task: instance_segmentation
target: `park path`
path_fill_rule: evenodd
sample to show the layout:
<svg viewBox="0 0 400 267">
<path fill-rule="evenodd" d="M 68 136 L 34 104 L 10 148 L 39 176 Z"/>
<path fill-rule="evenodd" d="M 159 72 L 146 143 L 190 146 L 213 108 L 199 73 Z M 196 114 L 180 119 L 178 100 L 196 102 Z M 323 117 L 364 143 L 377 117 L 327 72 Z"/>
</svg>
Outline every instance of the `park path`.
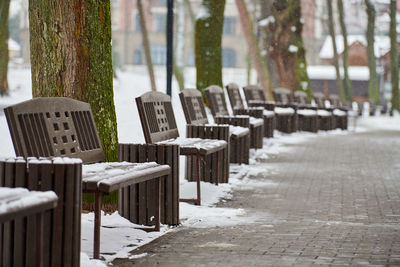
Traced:
<svg viewBox="0 0 400 267">
<path fill-rule="evenodd" d="M 182 227 L 133 252 L 133 254 L 147 253 L 147 256 L 135 259 L 118 259 L 113 262 L 113 266 L 306 266 L 310 265 L 351 266 L 400 266 L 400 131 L 372 131 L 371 132 L 318 136 L 296 144 L 289 144 L 294 147 L 290 151 L 280 153 L 264 162 L 266 168 L 275 170 L 252 179 L 267 179 L 277 185 L 251 189 L 235 190 L 232 200 L 220 205 L 225 207 L 242 208 L 249 214 L 254 215 L 256 219 L 248 223 L 233 226 L 202 229 Z"/>
</svg>

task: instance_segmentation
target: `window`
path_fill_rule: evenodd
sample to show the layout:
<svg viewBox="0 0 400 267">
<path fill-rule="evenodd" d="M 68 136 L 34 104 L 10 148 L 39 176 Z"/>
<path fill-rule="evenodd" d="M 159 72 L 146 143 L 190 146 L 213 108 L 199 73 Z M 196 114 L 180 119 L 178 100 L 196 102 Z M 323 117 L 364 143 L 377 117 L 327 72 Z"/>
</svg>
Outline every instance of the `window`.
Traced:
<svg viewBox="0 0 400 267">
<path fill-rule="evenodd" d="M 224 20 L 223 30 L 223 34 L 230 35 L 231 35 L 235 34 L 236 22 L 236 18 L 232 17 L 225 17 Z"/>
<path fill-rule="evenodd" d="M 134 50 L 133 59 L 133 64 L 136 65 L 141 65 L 143 64 L 142 57 L 142 53 L 140 49 L 136 49 Z"/>
<path fill-rule="evenodd" d="M 158 0 L 159 5 L 162 6 L 167 6 L 167 0 Z"/>
<path fill-rule="evenodd" d="M 222 59 L 223 67 L 232 67 L 230 68 L 236 67 L 236 54 L 235 50 L 234 50 L 230 48 L 223 48 L 222 51 Z"/>
<path fill-rule="evenodd" d="M 154 16 L 154 31 L 157 32 L 162 33 L 160 32 L 165 32 L 166 28 L 166 14 L 164 13 L 156 13 Z"/>
<path fill-rule="evenodd" d="M 141 31 L 140 17 L 139 13 L 134 13 L 133 18 L 133 23 L 134 23 L 133 27 L 134 31 L 139 32 Z"/>
<path fill-rule="evenodd" d="M 152 61 L 154 65 L 166 65 L 166 46 L 162 45 L 152 45 L 151 48 L 151 53 Z"/>
</svg>

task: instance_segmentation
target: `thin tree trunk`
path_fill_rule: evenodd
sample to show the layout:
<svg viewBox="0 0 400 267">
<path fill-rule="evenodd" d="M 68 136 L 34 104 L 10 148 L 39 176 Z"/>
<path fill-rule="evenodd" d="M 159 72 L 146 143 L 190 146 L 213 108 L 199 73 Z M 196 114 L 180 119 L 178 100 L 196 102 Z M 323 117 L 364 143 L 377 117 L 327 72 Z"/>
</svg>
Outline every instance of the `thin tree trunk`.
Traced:
<svg viewBox="0 0 400 267">
<path fill-rule="evenodd" d="M 392 116 L 394 110 L 400 111 L 399 102 L 399 78 L 398 55 L 398 46 L 397 42 L 396 21 L 396 0 L 391 0 L 390 5 L 390 34 L 391 48 L 390 53 L 391 73 L 392 93 L 392 97 L 391 102 L 392 106 L 390 112 Z"/>
<path fill-rule="evenodd" d="M 245 36 L 248 46 L 250 56 L 253 64 L 257 72 L 259 80 L 261 84 L 268 96 L 272 99 L 272 87 L 269 76 L 269 72 L 265 63 L 262 59 L 261 53 L 256 37 L 254 33 L 254 27 L 246 7 L 246 3 L 242 0 L 236 0 L 236 4 L 239 14 L 242 30 L 242 32 Z"/>
<path fill-rule="evenodd" d="M 97 127 L 107 161 L 116 161 L 118 157 L 117 145 L 118 141 L 116 118 L 113 95 L 112 51 L 111 44 L 111 21 L 110 0 L 99 1 L 91 0 L 86 1 L 76 0 L 65 1 L 61 0 L 46 1 L 42 0 L 30 0 L 29 5 L 32 83 L 34 97 L 49 96 L 65 96 L 87 102 L 91 105 Z"/>
<path fill-rule="evenodd" d="M 351 83 L 348 72 L 348 65 L 349 67 L 348 58 L 348 48 L 347 35 L 347 31 L 346 26 L 344 20 L 344 15 L 343 4 L 342 0 L 338 0 L 337 5 L 338 6 L 339 18 L 341 29 L 342 32 L 344 45 L 343 60 L 344 78 L 344 82 L 343 82 L 346 100 L 347 102 L 351 102 L 352 100 L 352 90 Z"/>
<path fill-rule="evenodd" d="M 10 0 L 1 0 L 0 5 L 0 96 L 8 95 L 9 90 L 8 85 L 8 81 L 7 77 L 8 73 L 8 64 L 9 60 L 8 41 L 9 37 L 8 20 L 9 14 Z"/>
<path fill-rule="evenodd" d="M 189 13 L 189 17 L 192 23 L 192 25 L 195 25 L 196 17 L 194 13 L 193 9 L 189 0 L 184 0 L 184 3 Z"/>
<path fill-rule="evenodd" d="M 203 95 L 203 99 L 206 101 L 204 89 L 211 85 L 218 85 L 222 87 L 222 46 L 221 48 L 224 16 L 225 4 L 225 0 L 203 0 L 202 5 L 195 23 L 195 55 L 197 79 L 196 83 L 197 85 L 197 89 L 201 91 Z"/>
<path fill-rule="evenodd" d="M 375 51 L 374 36 L 375 23 L 375 19 L 376 13 L 374 5 L 370 0 L 365 0 L 366 9 L 368 18 L 368 22 L 366 34 L 367 44 L 368 63 L 369 73 L 369 85 L 368 87 L 369 101 L 378 104 L 379 100 L 379 84 L 378 77 L 376 71 L 376 59 L 374 51 Z"/>
<path fill-rule="evenodd" d="M 183 56 L 185 40 L 184 41 L 185 27 L 185 10 L 183 0 L 176 0 L 177 14 L 177 26 L 176 39 L 175 44 L 176 44 L 174 56 L 174 64 L 173 68 L 175 77 L 177 81 L 180 90 L 184 90 L 184 77 L 183 73 L 184 67 Z"/>
<path fill-rule="evenodd" d="M 151 84 L 152 91 L 157 91 L 153 67 L 152 58 L 151 60 L 150 43 L 148 37 L 147 27 L 146 24 L 145 15 L 142 3 L 142 0 L 137 0 L 137 4 L 139 13 L 140 20 L 140 24 L 142 36 L 143 47 L 145 55 L 149 76 Z"/>
<path fill-rule="evenodd" d="M 330 35 L 332 40 L 333 54 L 333 59 L 334 65 L 336 72 L 336 81 L 339 94 L 342 100 L 342 101 L 346 101 L 346 99 L 343 84 L 341 78 L 339 64 L 336 42 L 334 27 L 332 5 L 331 0 L 326 0 L 328 8 L 328 26 Z"/>
</svg>

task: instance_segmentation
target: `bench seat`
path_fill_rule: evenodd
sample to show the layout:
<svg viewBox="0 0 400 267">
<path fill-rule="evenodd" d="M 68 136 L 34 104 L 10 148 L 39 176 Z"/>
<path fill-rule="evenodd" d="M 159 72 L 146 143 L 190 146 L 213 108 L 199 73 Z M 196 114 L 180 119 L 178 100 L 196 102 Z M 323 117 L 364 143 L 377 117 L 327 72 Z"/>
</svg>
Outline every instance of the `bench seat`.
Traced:
<svg viewBox="0 0 400 267">
<path fill-rule="evenodd" d="M 105 163 L 98 163 L 86 165 L 83 165 L 82 170 L 82 187 L 84 191 L 99 191 L 105 193 L 109 193 L 115 190 L 121 189 L 121 188 L 146 181 L 169 174 L 171 168 L 167 165 L 160 165 L 154 162 L 140 163 L 116 162 L 107 162 Z"/>
<path fill-rule="evenodd" d="M 227 142 L 223 140 L 213 139 L 190 138 L 186 138 L 178 137 L 179 138 L 171 139 L 159 142 L 156 144 L 176 144 L 180 146 L 180 155 L 194 155 L 199 154 L 203 156 L 211 154 L 227 147 Z"/>
</svg>

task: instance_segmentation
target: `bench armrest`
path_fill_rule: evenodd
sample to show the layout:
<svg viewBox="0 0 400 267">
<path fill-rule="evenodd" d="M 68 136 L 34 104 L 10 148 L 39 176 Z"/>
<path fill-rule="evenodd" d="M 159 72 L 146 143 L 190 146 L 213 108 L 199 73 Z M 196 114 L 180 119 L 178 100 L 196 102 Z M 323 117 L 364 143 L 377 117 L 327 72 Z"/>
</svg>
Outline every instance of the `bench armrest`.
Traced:
<svg viewBox="0 0 400 267">
<path fill-rule="evenodd" d="M 229 126 L 227 125 L 194 125 L 188 124 L 187 127 L 186 136 L 189 138 L 215 139 L 229 141 Z"/>
<path fill-rule="evenodd" d="M 239 115 L 237 116 L 219 116 L 215 117 L 215 122 L 218 124 L 227 124 L 235 126 L 239 126 L 249 128 L 250 124 L 250 120 L 249 116 L 243 115 Z"/>
<path fill-rule="evenodd" d="M 252 108 L 246 109 L 234 109 L 233 111 L 235 115 L 246 115 L 251 116 L 257 118 L 263 118 L 264 107 L 253 107 Z"/>
</svg>

